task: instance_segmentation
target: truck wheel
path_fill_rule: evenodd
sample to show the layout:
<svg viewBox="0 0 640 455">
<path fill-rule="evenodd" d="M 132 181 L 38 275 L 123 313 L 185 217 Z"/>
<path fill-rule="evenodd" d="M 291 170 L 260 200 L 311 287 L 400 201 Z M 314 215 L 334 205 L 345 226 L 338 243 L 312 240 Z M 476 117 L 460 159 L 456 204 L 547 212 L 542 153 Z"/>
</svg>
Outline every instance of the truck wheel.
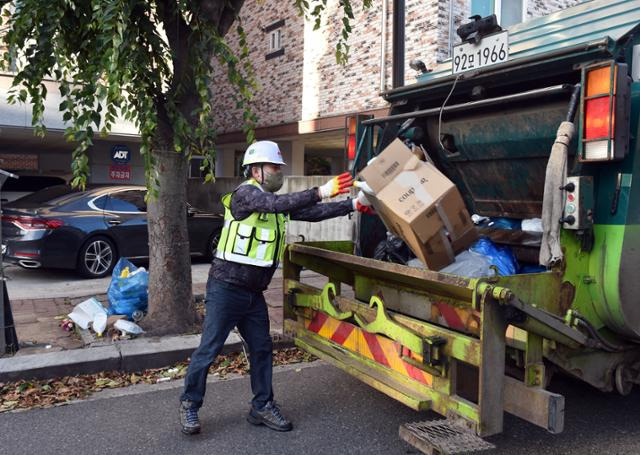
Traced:
<svg viewBox="0 0 640 455">
<path fill-rule="evenodd" d="M 620 364 L 616 367 L 614 375 L 615 385 L 616 389 L 620 395 L 625 396 L 629 395 L 633 387 L 633 383 L 631 380 L 631 372 L 624 364 Z"/>
</svg>

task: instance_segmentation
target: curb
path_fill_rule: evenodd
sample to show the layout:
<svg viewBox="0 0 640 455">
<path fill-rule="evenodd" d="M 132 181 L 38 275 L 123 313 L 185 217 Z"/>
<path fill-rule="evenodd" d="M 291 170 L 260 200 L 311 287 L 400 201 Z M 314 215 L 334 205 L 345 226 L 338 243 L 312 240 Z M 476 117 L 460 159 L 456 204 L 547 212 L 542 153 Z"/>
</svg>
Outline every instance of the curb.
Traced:
<svg viewBox="0 0 640 455">
<path fill-rule="evenodd" d="M 117 371 L 134 372 L 152 368 L 161 368 L 187 359 L 198 346 L 200 342 L 200 335 L 184 335 L 180 336 L 145 338 L 117 342 L 110 345 L 63 351 L 6 358 L 0 358 L 0 382 L 14 381 L 24 379 L 48 379 L 57 377 L 96 373 L 102 371 Z M 226 340 L 221 354 L 242 351 L 242 341 L 236 333 L 232 332 Z M 280 333 L 272 332 L 274 349 L 294 346 L 292 340 L 284 338 Z"/>
</svg>

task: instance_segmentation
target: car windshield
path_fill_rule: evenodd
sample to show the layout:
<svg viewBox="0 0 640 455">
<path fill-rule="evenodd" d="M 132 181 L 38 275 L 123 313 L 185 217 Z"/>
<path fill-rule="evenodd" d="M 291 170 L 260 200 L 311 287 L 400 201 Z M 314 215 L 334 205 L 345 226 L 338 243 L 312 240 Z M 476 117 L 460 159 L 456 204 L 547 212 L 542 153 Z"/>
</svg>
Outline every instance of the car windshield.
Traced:
<svg viewBox="0 0 640 455">
<path fill-rule="evenodd" d="M 10 204 L 11 205 L 29 206 L 46 205 L 55 205 L 67 202 L 79 196 L 81 192 L 80 190 L 72 188 L 67 185 L 56 185 L 35 192 L 18 199 Z"/>
</svg>

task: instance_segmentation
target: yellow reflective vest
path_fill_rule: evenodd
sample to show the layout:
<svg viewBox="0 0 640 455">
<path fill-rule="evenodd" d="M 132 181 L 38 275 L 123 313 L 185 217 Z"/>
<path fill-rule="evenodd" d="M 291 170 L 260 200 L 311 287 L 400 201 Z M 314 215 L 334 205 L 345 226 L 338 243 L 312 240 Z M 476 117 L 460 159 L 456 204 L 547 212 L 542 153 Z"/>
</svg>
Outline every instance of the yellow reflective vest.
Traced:
<svg viewBox="0 0 640 455">
<path fill-rule="evenodd" d="M 254 212 L 246 218 L 241 220 L 234 219 L 230 207 L 231 200 L 233 193 L 228 193 L 221 198 L 224 208 L 224 223 L 217 249 L 216 257 L 228 261 L 262 267 L 271 267 L 277 264 L 281 259 L 285 245 L 285 230 L 288 216 L 283 214 Z M 253 179 L 249 179 L 241 185 L 249 184 L 257 187 L 263 191 L 259 183 Z"/>
</svg>

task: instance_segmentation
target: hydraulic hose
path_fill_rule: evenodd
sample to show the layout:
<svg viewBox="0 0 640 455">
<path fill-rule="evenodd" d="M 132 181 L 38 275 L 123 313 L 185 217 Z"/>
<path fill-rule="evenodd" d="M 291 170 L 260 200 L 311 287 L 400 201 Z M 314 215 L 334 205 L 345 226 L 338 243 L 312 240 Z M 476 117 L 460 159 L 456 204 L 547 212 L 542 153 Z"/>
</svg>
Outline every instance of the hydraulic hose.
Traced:
<svg viewBox="0 0 640 455">
<path fill-rule="evenodd" d="M 600 345 L 599 347 L 608 352 L 621 352 L 625 350 L 625 347 L 619 346 L 612 343 L 608 341 L 598 333 L 596 329 L 582 316 L 574 313 L 573 317 L 575 318 L 579 325 L 585 328 L 591 337 L 597 341 Z"/>
<path fill-rule="evenodd" d="M 573 123 L 577 109 L 580 95 L 581 85 L 580 83 L 574 85 L 573 91 L 570 99 L 568 112 L 567 113 L 566 121 Z"/>
</svg>

